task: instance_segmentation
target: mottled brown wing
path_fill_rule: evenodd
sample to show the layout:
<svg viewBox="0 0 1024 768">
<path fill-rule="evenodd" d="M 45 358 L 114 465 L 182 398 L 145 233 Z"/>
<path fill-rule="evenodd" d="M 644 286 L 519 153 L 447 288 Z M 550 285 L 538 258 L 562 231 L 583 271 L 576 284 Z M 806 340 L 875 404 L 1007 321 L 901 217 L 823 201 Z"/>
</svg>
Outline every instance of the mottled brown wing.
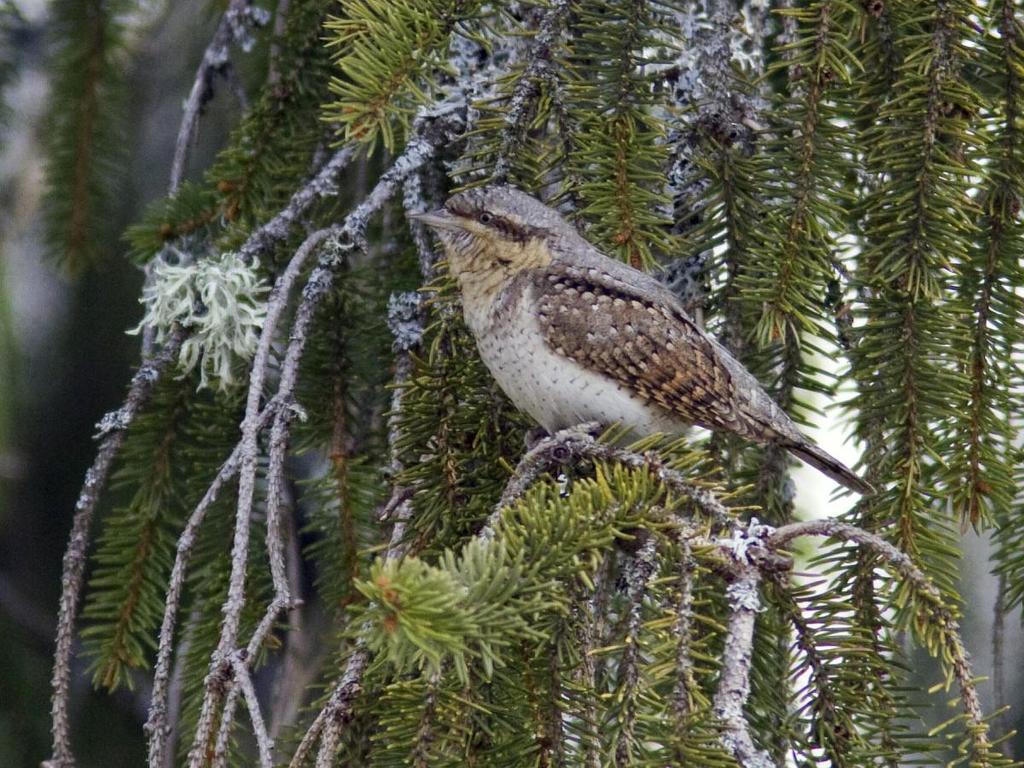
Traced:
<svg viewBox="0 0 1024 768">
<path fill-rule="evenodd" d="M 736 429 L 737 419 L 732 377 L 710 341 L 681 312 L 670 306 L 660 306 L 630 292 L 627 286 L 594 268 L 578 268 L 552 264 L 536 281 L 540 324 L 548 344 L 556 351 L 593 370 L 597 370 L 631 388 L 640 396 L 678 414 L 686 420 L 705 427 Z"/>
</svg>

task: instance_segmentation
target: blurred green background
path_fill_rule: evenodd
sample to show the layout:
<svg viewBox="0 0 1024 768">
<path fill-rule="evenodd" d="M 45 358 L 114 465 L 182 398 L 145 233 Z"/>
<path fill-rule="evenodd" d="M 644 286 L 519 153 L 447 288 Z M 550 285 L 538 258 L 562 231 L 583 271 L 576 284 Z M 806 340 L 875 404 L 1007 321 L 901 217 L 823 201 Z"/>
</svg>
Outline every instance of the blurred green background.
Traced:
<svg viewBox="0 0 1024 768">
<path fill-rule="evenodd" d="M 118 406 L 139 353 L 139 338 L 125 334 L 142 316 L 138 298 L 143 275 L 123 258 L 123 244 L 115 238 L 97 267 L 71 278 L 47 249 L 41 210 L 46 159 L 44 148 L 51 91 L 47 60 L 53 46 L 53 5 L 31 0 L 4 7 L 10 27 L 0 49 L 9 66 L 2 97 L 8 108 L 0 132 L 0 766 L 37 766 L 49 754 L 49 683 L 62 559 L 78 489 L 95 452 L 95 425 L 104 413 Z M 115 177 L 117 206 L 110 227 L 117 233 L 139 217 L 146 204 L 166 193 L 174 141 L 196 65 L 222 10 L 216 5 L 188 0 L 175 4 L 148 3 L 145 10 L 154 18 L 148 35 L 136 44 L 127 76 L 131 103 L 125 137 L 128 161 Z M 113 696 L 92 692 L 87 678 L 76 674 L 73 717 L 80 766 L 139 765 L 144 759 L 142 727 L 149 696 L 147 680 L 140 678 L 133 692 L 122 690 Z M 219 92 L 204 114 L 190 164 L 194 177 L 210 160 L 239 116 L 238 102 Z"/>
</svg>

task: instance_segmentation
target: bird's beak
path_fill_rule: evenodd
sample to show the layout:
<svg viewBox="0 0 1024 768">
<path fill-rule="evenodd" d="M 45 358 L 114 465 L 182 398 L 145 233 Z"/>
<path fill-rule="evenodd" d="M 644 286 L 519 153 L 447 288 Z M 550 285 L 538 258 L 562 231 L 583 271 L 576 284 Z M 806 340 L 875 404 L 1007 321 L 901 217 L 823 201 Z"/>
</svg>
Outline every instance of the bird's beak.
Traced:
<svg viewBox="0 0 1024 768">
<path fill-rule="evenodd" d="M 434 211 L 421 213 L 412 213 L 408 214 L 410 218 L 436 229 L 456 230 L 461 228 L 460 224 L 457 218 L 443 208 Z"/>
</svg>

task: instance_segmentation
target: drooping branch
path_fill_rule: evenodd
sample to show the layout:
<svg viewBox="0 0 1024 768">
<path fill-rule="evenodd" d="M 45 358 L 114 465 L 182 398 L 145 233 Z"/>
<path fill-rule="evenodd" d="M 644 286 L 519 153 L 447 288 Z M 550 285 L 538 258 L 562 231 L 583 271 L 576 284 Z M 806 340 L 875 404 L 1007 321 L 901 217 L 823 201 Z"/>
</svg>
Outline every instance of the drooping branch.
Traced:
<svg viewBox="0 0 1024 768">
<path fill-rule="evenodd" d="M 673 692 L 672 706 L 676 723 L 677 733 L 685 726 L 686 720 L 691 711 L 691 696 L 696 687 L 693 670 L 693 660 L 691 656 L 691 636 L 693 629 L 693 582 L 696 565 L 689 542 L 683 542 L 679 565 L 679 596 L 676 606 L 676 615 L 673 627 L 673 636 L 677 644 L 676 651 L 676 682 Z"/>
<path fill-rule="evenodd" d="M 552 77 L 554 48 L 562 32 L 569 14 L 570 0 L 555 0 L 545 12 L 527 56 L 528 62 L 515 84 L 505 115 L 505 121 L 497 157 L 492 175 L 492 181 L 499 184 L 507 182 L 514 156 L 520 148 L 541 91 L 541 83 Z"/>
<path fill-rule="evenodd" d="M 236 446 L 191 516 L 179 540 L 162 622 L 150 711 L 146 726 L 149 737 L 149 768 L 162 768 L 170 726 L 167 720 L 167 701 L 173 640 L 181 594 L 194 540 L 209 508 L 215 500 L 221 487 L 238 473 L 241 455 L 240 447 Z M 323 166 L 316 175 L 297 190 L 284 208 L 250 235 L 238 251 L 245 260 L 251 260 L 288 236 L 293 225 L 301 220 L 317 198 L 336 193 L 337 177 L 355 155 L 355 147 L 345 146 L 336 152 Z M 302 259 L 294 260 L 278 280 L 269 301 L 277 323 L 302 266 L 322 239 L 318 236 L 305 248 L 296 252 Z M 272 400 L 260 415 L 257 433 L 269 425 L 280 401 Z M 261 368 L 265 371 L 266 357 Z"/>
<path fill-rule="evenodd" d="M 365 232 L 371 216 L 443 145 L 461 133 L 464 123 L 459 104 L 445 102 L 421 113 L 414 125 L 414 136 L 389 170 L 384 173 L 366 199 L 339 226 L 310 237 L 302 247 L 310 250 L 330 239 L 330 245 L 308 278 L 292 324 L 275 400 L 283 406 L 275 417 L 271 441 L 281 452 L 278 457 L 283 466 L 283 452 L 289 439 L 291 418 L 295 412 L 294 395 L 300 365 L 317 308 L 332 286 L 335 273 L 343 255 L 356 248 L 365 249 Z M 231 686 L 222 684 L 237 646 L 241 613 L 244 606 L 249 533 L 255 487 L 255 473 L 259 430 L 257 422 L 274 328 L 286 302 L 286 292 L 281 292 L 271 303 L 251 375 L 241 445 L 239 495 L 229 588 L 218 646 L 212 656 L 204 687 L 203 701 L 189 759 L 190 766 L 202 766 L 217 712 L 226 695 L 230 696 L 231 707 L 224 706 L 221 719 L 221 731 L 230 726 L 236 694 L 230 694 Z M 269 630 L 278 611 L 286 607 L 279 598 L 288 591 L 283 576 L 280 584 L 275 580 L 275 598 L 251 641 L 257 647 Z"/>
<path fill-rule="evenodd" d="M 768 534 L 765 540 L 767 546 L 774 549 L 784 548 L 793 539 L 805 536 L 824 536 L 854 543 L 870 550 L 901 576 L 925 602 L 921 612 L 925 615 L 927 627 L 939 630 L 945 656 L 960 689 L 960 696 L 968 722 L 967 731 L 977 756 L 984 760 L 991 757 L 992 746 L 988 736 L 988 730 L 967 652 L 963 644 L 958 621 L 932 580 L 915 564 L 910 556 L 886 540 L 854 525 L 828 519 L 793 523 L 779 528 Z"/>
<path fill-rule="evenodd" d="M 309 258 L 322 244 L 336 233 L 333 227 L 316 231 L 307 237 L 276 282 L 267 303 L 267 314 L 253 363 L 239 449 L 239 489 L 231 574 L 220 639 L 214 655 L 222 663 L 212 665 L 207 680 L 208 689 L 221 674 L 224 660 L 235 668 L 241 663 L 234 652 L 239 631 L 248 563 L 248 547 L 259 450 L 258 439 L 262 422 L 260 407 L 278 324 L 288 304 L 291 291 Z M 252 659 L 280 611 L 292 606 L 284 571 L 283 550 L 279 540 L 279 497 L 287 436 L 281 435 L 279 426 L 288 422 L 294 415 L 289 391 L 282 376 L 277 408 L 273 417 L 270 488 L 267 533 L 275 595 L 265 617 L 258 627 L 246 658 Z M 206 697 L 197 730 L 198 735 L 212 716 L 213 696 Z M 232 704 L 236 701 L 236 694 L 230 693 Z M 288 385 L 294 389 L 294 380 Z M 222 722 L 230 722 L 226 716 Z"/>
<path fill-rule="evenodd" d="M 124 441 L 127 430 L 149 399 L 163 372 L 176 361 L 185 333 L 182 329 L 175 329 L 168 341 L 156 357 L 144 363 L 134 374 L 127 397 L 120 408 L 105 415 L 98 425 L 101 442 L 97 455 L 87 472 L 76 504 L 72 527 L 62 566 L 62 591 L 60 600 L 54 665 L 52 677 L 52 756 L 45 764 L 49 768 L 65 768 L 74 764 L 70 735 L 69 705 L 72 649 L 75 631 L 75 623 L 82 587 L 91 522 L 112 466 Z"/>
<path fill-rule="evenodd" d="M 241 451 L 237 444 L 228 459 L 223 463 L 219 472 L 190 516 L 182 533 L 178 538 L 174 564 L 171 572 L 160 631 L 149 714 L 144 728 L 148 736 L 148 768 L 165 768 L 167 742 L 172 729 L 168 720 L 173 642 L 187 569 L 196 539 L 207 513 L 217 498 L 222 487 L 234 477 L 238 470 Z M 264 414 L 264 420 L 268 422 L 273 409 L 269 405 Z"/>
<path fill-rule="evenodd" d="M 774 764 L 768 754 L 757 748 L 752 737 L 745 710 L 750 694 L 750 675 L 756 617 L 761 608 L 759 592 L 760 572 L 753 566 L 737 556 L 735 576 L 727 591 L 729 602 L 729 615 L 726 637 L 722 653 L 722 667 L 713 701 L 713 710 L 724 726 L 721 738 L 724 747 L 744 768 L 773 768 Z"/>
<path fill-rule="evenodd" d="M 620 678 L 619 690 L 623 700 L 619 735 L 615 752 L 615 767 L 622 768 L 632 764 L 637 748 L 636 722 L 640 680 L 641 638 L 640 632 L 643 614 L 643 606 L 650 583 L 657 571 L 656 538 L 646 533 L 646 539 L 627 564 L 625 574 L 628 609 L 626 624 L 625 647 L 620 664 L 619 674 Z"/>
<path fill-rule="evenodd" d="M 251 0 L 231 0 L 204 52 L 202 59 L 197 69 L 189 95 L 185 103 L 183 118 L 178 131 L 170 177 L 169 191 L 172 195 L 178 188 L 183 177 L 189 147 L 195 134 L 202 108 L 212 96 L 212 81 L 217 72 L 225 72 L 230 67 L 229 48 L 233 41 L 241 41 L 244 46 L 249 46 L 247 25 L 256 22 L 265 23 L 264 11 L 250 7 Z"/>
</svg>

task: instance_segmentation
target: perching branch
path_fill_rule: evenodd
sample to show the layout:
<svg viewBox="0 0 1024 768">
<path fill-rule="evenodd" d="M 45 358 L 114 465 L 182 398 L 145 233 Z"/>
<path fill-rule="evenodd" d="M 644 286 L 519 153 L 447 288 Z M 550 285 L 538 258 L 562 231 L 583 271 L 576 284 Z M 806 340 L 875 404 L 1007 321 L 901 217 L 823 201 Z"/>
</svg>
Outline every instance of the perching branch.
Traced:
<svg viewBox="0 0 1024 768">
<path fill-rule="evenodd" d="M 915 591 L 926 599 L 929 624 L 939 628 L 946 653 L 959 686 L 973 746 L 982 757 L 990 754 L 991 745 L 967 654 L 960 636 L 958 623 L 934 585 L 909 556 L 885 540 L 858 527 L 830 519 L 795 523 L 774 530 L 754 520 L 747 524 L 732 517 L 714 494 L 693 484 L 676 471 L 664 468 L 653 454 L 643 455 L 597 441 L 589 432 L 593 425 L 581 425 L 541 440 L 520 461 L 480 536 L 493 537 L 503 510 L 522 496 L 541 476 L 553 468 L 586 458 L 618 462 L 634 468 L 650 467 L 667 486 L 693 500 L 733 537 L 712 542 L 728 559 L 731 574 L 729 623 L 721 673 L 714 700 L 714 710 L 725 726 L 723 745 L 743 765 L 771 767 L 771 759 L 756 748 L 743 712 L 750 693 L 750 669 L 755 618 L 760 606 L 758 586 L 763 574 L 773 574 L 791 565 L 783 550 L 792 539 L 807 535 L 827 536 L 855 543 L 870 549 L 911 584 Z M 676 708 L 684 708 L 685 684 L 681 679 L 676 690 Z M 685 675 L 685 660 L 679 672 Z"/>
<path fill-rule="evenodd" d="M 88 470 L 75 507 L 76 511 L 62 567 L 62 590 L 59 609 L 55 656 L 52 678 L 52 756 L 44 765 L 48 768 L 68 768 L 75 764 L 70 739 L 69 703 L 72 651 L 77 613 L 84 573 L 91 521 L 113 463 L 124 441 L 126 432 L 150 397 L 163 372 L 176 361 L 185 333 L 181 328 L 175 329 L 168 341 L 156 357 L 144 363 L 133 376 L 127 397 L 119 409 L 105 415 L 98 425 L 101 444 L 93 463 Z"/>
<path fill-rule="evenodd" d="M 601 460 L 618 463 L 631 468 L 647 468 L 670 489 L 687 497 L 712 518 L 717 526 L 728 530 L 736 526 L 736 519 L 711 491 L 700 487 L 677 470 L 662 466 L 653 452 L 642 454 L 599 441 L 590 432 L 600 426 L 596 424 L 583 424 L 559 432 L 542 440 L 523 456 L 509 480 L 482 533 L 487 538 L 492 537 L 503 510 L 523 495 L 543 474 L 560 465 L 569 465 L 582 459 Z"/>
</svg>

